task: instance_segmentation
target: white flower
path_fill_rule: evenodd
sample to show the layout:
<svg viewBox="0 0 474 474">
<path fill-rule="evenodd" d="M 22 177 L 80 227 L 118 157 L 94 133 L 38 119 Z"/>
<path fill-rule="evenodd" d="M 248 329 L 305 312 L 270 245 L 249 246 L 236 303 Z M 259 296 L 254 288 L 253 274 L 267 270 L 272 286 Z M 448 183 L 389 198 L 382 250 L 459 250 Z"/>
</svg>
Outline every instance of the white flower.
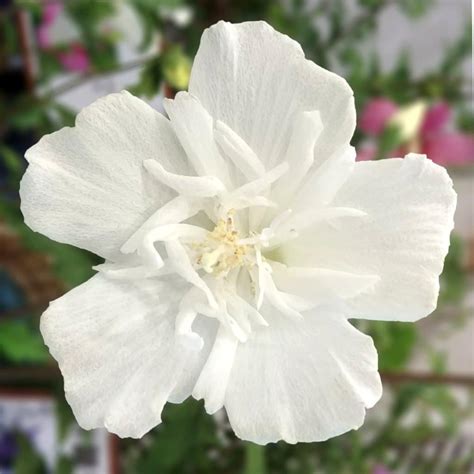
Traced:
<svg viewBox="0 0 474 474">
<path fill-rule="evenodd" d="M 21 185 L 22 209 L 28 226 L 50 237 L 91 251 L 107 260 L 92 279 L 52 303 L 42 318 L 41 331 L 64 376 L 66 396 L 80 424 L 87 429 L 103 426 L 120 436 L 140 437 L 158 423 L 165 402 L 180 402 L 191 395 L 204 401 L 209 414 L 224 406 L 237 436 L 259 443 L 323 440 L 361 426 L 366 410 L 377 402 L 382 391 L 373 341 L 350 325 L 348 318 L 414 321 L 427 315 L 436 307 L 439 277 L 448 248 L 456 197 L 446 171 L 419 154 L 385 161 L 354 163 L 355 151 L 349 144 L 356 123 L 352 91 L 344 80 L 305 59 L 300 45 L 261 22 L 234 25 L 221 22 L 205 31 L 194 63 L 189 90 L 164 104 L 170 121 L 127 92 L 109 95 L 81 111 L 74 126 L 44 137 L 25 155 L 30 163 Z"/>
</svg>

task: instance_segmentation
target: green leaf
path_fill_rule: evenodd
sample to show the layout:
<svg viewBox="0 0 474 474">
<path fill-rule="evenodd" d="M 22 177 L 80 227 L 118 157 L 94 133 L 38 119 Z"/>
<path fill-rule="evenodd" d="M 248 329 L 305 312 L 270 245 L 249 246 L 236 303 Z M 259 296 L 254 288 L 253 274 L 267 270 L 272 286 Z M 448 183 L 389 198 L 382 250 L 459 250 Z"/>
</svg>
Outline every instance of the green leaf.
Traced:
<svg viewBox="0 0 474 474">
<path fill-rule="evenodd" d="M 460 130 L 469 134 L 474 134 L 474 111 L 467 107 L 465 108 L 461 108 L 460 112 L 457 119 L 457 125 Z"/>
<path fill-rule="evenodd" d="M 412 323 L 375 321 L 371 323 L 369 331 L 374 340 L 375 345 L 379 354 L 379 370 L 396 371 L 405 367 L 410 358 L 417 339 L 416 327 Z"/>
<path fill-rule="evenodd" d="M 43 460 L 39 454 L 37 453 L 29 439 L 24 434 L 17 434 L 17 441 L 19 448 L 19 453 L 16 457 L 13 472 L 16 474 L 46 474 L 47 470 Z"/>
<path fill-rule="evenodd" d="M 45 118 L 45 114 L 43 108 L 39 105 L 33 103 L 24 108 L 19 112 L 12 114 L 8 119 L 10 126 L 19 130 L 27 130 L 32 129 L 38 127 Z"/>
<path fill-rule="evenodd" d="M 211 460 L 206 452 L 210 449 L 219 447 L 215 427 L 211 417 L 206 416 L 202 404 L 192 400 L 188 400 L 180 405 L 174 405 L 168 404 L 165 408 L 163 414 L 163 423 L 147 437 L 148 450 L 140 455 L 135 467 L 138 473 L 152 472 L 169 473 L 198 472 L 217 472 L 216 460 Z M 192 458 L 192 470 L 184 468 Z"/>
<path fill-rule="evenodd" d="M 54 469 L 54 474 L 73 474 L 74 472 L 74 463 L 71 459 L 64 456 L 60 456 L 56 464 L 55 471 Z"/>
<path fill-rule="evenodd" d="M 8 181 L 9 185 L 13 188 L 17 188 L 19 182 L 21 178 L 24 171 L 24 163 L 20 155 L 14 150 L 10 148 L 5 145 L 0 145 L 0 156 L 5 167 L 6 167 L 8 174 Z"/>
<path fill-rule="evenodd" d="M 401 8 L 404 13 L 413 18 L 417 18 L 425 14 L 431 7 L 434 3 L 434 0 L 399 0 L 399 4 Z"/>
<path fill-rule="evenodd" d="M 0 324 L 0 352 L 9 360 L 14 363 L 41 363 L 48 360 L 49 355 L 38 330 L 32 330 L 25 321 L 5 321 Z"/>
<path fill-rule="evenodd" d="M 116 2 L 108 1 L 75 0 L 73 1 L 65 2 L 64 4 L 68 15 L 85 34 L 98 30 L 98 25 L 104 20 L 112 16 L 115 12 L 117 7 Z"/>
<path fill-rule="evenodd" d="M 464 249 L 462 240 L 454 234 L 451 234 L 450 245 L 449 251 L 445 259 L 443 271 L 440 278 L 440 295 L 439 300 L 440 304 L 452 304 L 459 303 L 463 298 L 467 290 L 467 276 L 463 265 L 464 257 Z"/>
<path fill-rule="evenodd" d="M 446 75 L 451 76 L 460 72 L 460 69 L 464 60 L 465 59 L 470 57 L 472 49 L 472 26 L 471 22 L 467 22 L 461 36 L 449 47 L 445 51 L 445 56 L 441 64 L 440 71 L 442 76 Z"/>
<path fill-rule="evenodd" d="M 161 58 L 159 56 L 155 56 L 146 63 L 140 73 L 139 79 L 137 83 L 126 88 L 133 94 L 139 96 L 144 96 L 150 98 L 156 95 L 160 90 L 163 79 Z"/>
<path fill-rule="evenodd" d="M 163 53 L 162 60 L 163 76 L 168 84 L 175 89 L 179 90 L 183 90 L 187 89 L 191 71 L 191 60 L 182 50 L 181 46 L 177 45 L 169 48 Z"/>
<path fill-rule="evenodd" d="M 71 408 L 64 398 L 64 394 L 61 389 L 58 389 L 58 392 L 56 396 L 56 414 L 58 433 L 60 440 L 64 440 L 68 433 L 71 426 L 75 421 L 75 419 Z"/>
<path fill-rule="evenodd" d="M 378 139 L 378 147 L 377 152 L 376 159 L 380 159 L 387 158 L 390 152 L 394 151 L 398 146 L 402 144 L 403 138 L 399 128 L 390 124 L 381 134 Z"/>
</svg>

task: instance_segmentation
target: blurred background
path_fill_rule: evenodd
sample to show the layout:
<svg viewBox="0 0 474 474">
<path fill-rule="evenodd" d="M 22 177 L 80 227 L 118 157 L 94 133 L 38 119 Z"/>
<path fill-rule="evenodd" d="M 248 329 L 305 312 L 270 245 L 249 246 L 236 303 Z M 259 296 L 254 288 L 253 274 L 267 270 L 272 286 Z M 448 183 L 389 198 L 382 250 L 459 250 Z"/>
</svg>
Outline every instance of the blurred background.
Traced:
<svg viewBox="0 0 474 474">
<path fill-rule="evenodd" d="M 470 0 L 122 0 L 16 1 L 0 0 L 0 474 L 73 473 L 89 474 L 208 473 L 358 473 L 473 473 L 474 426 L 474 275 L 474 118 L 472 88 L 472 25 Z M 459 196 L 456 225 L 441 281 L 440 305 L 433 316 L 416 324 L 392 322 L 361 322 L 361 329 L 373 336 L 379 353 L 385 394 L 361 429 L 322 443 L 291 445 L 279 443 L 262 448 L 235 438 L 223 413 L 207 416 L 200 403 L 188 399 L 182 406 L 168 405 L 163 414 L 164 423 L 140 440 L 119 440 L 103 431 L 83 432 L 76 424 L 64 399 L 60 374 L 42 341 L 38 327 L 39 317 L 50 301 L 89 278 L 97 257 L 84 251 L 51 241 L 24 226 L 19 206 L 18 183 L 25 168 L 24 151 L 44 134 L 73 123 L 77 111 L 106 93 L 127 89 L 162 111 L 161 100 L 187 87 L 191 65 L 203 29 L 222 18 L 234 22 L 261 19 L 300 42 L 308 58 L 344 76 L 354 89 L 358 111 L 358 129 L 353 140 L 360 160 L 374 160 L 419 151 L 449 169 Z"/>
</svg>

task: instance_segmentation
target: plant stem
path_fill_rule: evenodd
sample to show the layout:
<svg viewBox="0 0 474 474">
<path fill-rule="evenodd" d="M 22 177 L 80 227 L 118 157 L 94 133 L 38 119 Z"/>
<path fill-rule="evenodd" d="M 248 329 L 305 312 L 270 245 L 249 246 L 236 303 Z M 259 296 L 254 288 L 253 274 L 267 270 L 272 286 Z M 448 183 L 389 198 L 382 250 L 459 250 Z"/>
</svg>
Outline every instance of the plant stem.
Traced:
<svg viewBox="0 0 474 474">
<path fill-rule="evenodd" d="M 262 446 L 248 442 L 249 443 L 245 443 L 245 464 L 243 474 L 266 474 L 265 457 L 265 450 L 264 446 Z"/>
</svg>

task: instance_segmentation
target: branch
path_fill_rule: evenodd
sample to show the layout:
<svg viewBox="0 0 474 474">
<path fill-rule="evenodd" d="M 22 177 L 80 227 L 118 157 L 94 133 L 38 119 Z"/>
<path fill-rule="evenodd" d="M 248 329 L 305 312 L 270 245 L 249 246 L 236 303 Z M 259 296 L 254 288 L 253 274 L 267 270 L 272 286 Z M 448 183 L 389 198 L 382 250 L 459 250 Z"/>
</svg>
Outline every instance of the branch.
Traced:
<svg viewBox="0 0 474 474">
<path fill-rule="evenodd" d="M 141 66 L 154 56 L 148 56 L 146 57 L 125 63 L 113 70 L 105 72 L 92 72 L 83 74 L 55 88 L 54 88 L 47 92 L 46 96 L 51 99 L 77 87 L 95 78 L 108 76 L 133 69 Z"/>
<path fill-rule="evenodd" d="M 390 373 L 392 372 L 382 372 L 381 376 L 384 382 L 391 384 L 412 383 L 451 385 L 460 385 L 468 387 L 474 387 L 474 376 L 470 375 L 458 375 L 410 372 Z M 52 365 L 35 367 L 16 367 L 0 368 L 0 384 L 6 382 L 35 381 L 53 381 L 59 379 L 61 374 L 56 364 Z"/>
</svg>

